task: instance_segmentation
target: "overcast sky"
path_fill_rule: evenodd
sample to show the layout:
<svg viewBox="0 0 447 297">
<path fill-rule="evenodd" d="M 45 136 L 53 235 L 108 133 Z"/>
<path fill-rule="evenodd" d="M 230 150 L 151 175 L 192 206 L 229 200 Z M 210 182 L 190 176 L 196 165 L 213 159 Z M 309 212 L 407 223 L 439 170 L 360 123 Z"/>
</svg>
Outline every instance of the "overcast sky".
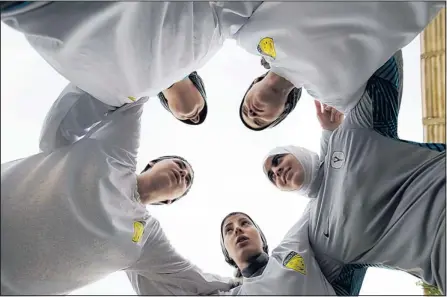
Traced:
<svg viewBox="0 0 447 297">
<path fill-rule="evenodd" d="M 277 246 L 284 235 L 300 216 L 308 200 L 295 194 L 280 192 L 268 182 L 262 171 L 262 162 L 267 152 L 275 146 L 292 144 L 301 145 L 319 152 L 319 139 L 321 130 L 316 119 L 312 99 L 304 93 L 294 112 L 279 126 L 264 132 L 253 132 L 243 127 L 238 115 L 240 100 L 253 79 L 264 72 L 257 58 L 238 48 L 234 42 L 228 40 L 222 50 L 204 67 L 198 71 L 204 80 L 208 97 L 208 117 L 202 126 L 190 126 L 182 124 L 165 111 L 155 97 L 146 104 L 143 118 L 138 170 L 143 169 L 147 162 L 162 155 L 175 154 L 185 157 L 193 166 L 196 176 L 191 190 L 185 198 L 170 206 L 149 207 L 150 212 L 159 219 L 168 237 L 179 252 L 206 271 L 231 277 L 233 270 L 224 260 L 219 242 L 221 220 L 228 212 L 241 211 L 248 213 L 263 230 L 272 249 Z M 1 163 L 38 153 L 38 136 L 46 113 L 67 83 L 34 52 L 21 35 L 1 24 Z M 420 44 L 418 38 L 404 49 L 404 92 L 399 121 L 399 134 L 401 138 L 419 141 L 423 140 L 420 80 Z M 361 295 L 418 295 L 423 291 L 416 285 L 417 279 L 403 272 L 380 269 L 369 269 L 361 291 Z M 76 290 L 73 294 L 101 295 L 118 294 L 135 294 L 123 272 L 117 272 L 92 285 Z"/>
</svg>

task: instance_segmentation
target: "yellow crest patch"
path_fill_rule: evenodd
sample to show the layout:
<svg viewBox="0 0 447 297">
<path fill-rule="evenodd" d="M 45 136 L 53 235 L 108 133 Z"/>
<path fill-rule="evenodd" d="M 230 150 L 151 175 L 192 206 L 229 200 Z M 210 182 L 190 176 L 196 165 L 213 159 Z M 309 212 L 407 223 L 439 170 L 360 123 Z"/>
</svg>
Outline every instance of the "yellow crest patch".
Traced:
<svg viewBox="0 0 447 297">
<path fill-rule="evenodd" d="M 144 228 L 145 226 L 144 222 L 139 221 L 135 221 L 133 224 L 134 230 L 132 240 L 134 242 L 138 242 L 140 241 L 142 236 L 144 232 Z"/>
<path fill-rule="evenodd" d="M 128 100 L 129 99 L 134 102 L 136 101 L 136 98 L 132 96 L 128 96 Z"/>
<path fill-rule="evenodd" d="M 305 263 L 303 257 L 298 254 L 294 252 L 290 252 L 283 262 L 283 265 L 288 268 L 296 271 L 303 274 L 304 275 L 306 275 L 306 268 Z"/>
<path fill-rule="evenodd" d="M 276 58 L 276 52 L 274 43 L 273 39 L 269 37 L 264 37 L 266 38 L 262 38 L 257 47 L 258 52 L 262 55 L 268 56 L 274 59 Z"/>
</svg>

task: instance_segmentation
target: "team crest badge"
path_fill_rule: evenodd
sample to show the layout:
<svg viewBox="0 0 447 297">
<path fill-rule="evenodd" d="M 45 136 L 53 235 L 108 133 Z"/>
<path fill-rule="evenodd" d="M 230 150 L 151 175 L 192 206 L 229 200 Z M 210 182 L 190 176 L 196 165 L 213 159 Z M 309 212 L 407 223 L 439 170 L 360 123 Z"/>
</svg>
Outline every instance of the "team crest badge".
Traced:
<svg viewBox="0 0 447 297">
<path fill-rule="evenodd" d="M 288 268 L 298 272 L 304 275 L 306 275 L 306 268 L 304 260 L 302 256 L 297 253 L 292 251 L 287 256 L 283 261 L 283 265 Z"/>
<path fill-rule="evenodd" d="M 266 38 L 262 38 L 258 44 L 257 49 L 260 54 L 266 56 L 270 57 L 273 59 L 277 58 L 276 57 L 276 52 L 274 43 L 273 39 L 269 37 L 264 37 Z"/>
<path fill-rule="evenodd" d="M 140 242 L 143 234 L 144 233 L 145 223 L 144 221 L 136 221 L 133 223 L 133 227 L 134 231 L 133 234 L 132 241 L 136 243 Z"/>
</svg>

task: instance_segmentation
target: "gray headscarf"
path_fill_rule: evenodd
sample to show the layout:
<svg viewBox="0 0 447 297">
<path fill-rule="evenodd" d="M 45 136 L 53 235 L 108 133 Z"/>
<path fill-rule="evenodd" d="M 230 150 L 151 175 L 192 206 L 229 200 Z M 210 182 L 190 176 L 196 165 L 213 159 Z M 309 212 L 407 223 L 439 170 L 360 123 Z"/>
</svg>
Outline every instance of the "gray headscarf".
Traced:
<svg viewBox="0 0 447 297">
<path fill-rule="evenodd" d="M 307 197 L 311 189 L 311 185 L 315 179 L 317 175 L 320 162 L 318 154 L 315 153 L 307 149 L 302 147 L 295 146 L 289 145 L 291 146 L 278 147 L 270 151 L 267 156 L 264 160 L 263 165 L 264 165 L 268 157 L 280 154 L 292 154 L 298 161 L 302 166 L 304 170 L 304 179 L 303 183 L 300 188 L 296 190 L 297 193 Z M 268 175 L 263 166 L 264 173 L 265 173 L 268 178 Z"/>
</svg>

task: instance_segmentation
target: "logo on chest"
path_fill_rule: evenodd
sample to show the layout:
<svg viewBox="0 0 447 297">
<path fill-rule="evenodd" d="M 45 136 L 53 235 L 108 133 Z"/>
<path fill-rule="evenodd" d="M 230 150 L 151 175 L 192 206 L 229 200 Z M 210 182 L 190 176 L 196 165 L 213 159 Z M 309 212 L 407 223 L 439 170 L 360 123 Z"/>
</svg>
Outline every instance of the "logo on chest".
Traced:
<svg viewBox="0 0 447 297">
<path fill-rule="evenodd" d="M 258 51 L 261 55 L 270 57 L 273 59 L 277 58 L 276 57 L 276 52 L 274 43 L 273 39 L 269 37 L 264 37 L 266 38 L 262 38 L 258 44 L 257 49 Z"/>
<path fill-rule="evenodd" d="M 132 241 L 136 243 L 140 242 L 144 232 L 145 226 L 146 223 L 143 221 L 135 221 L 133 224 L 133 234 Z"/>
<path fill-rule="evenodd" d="M 344 165 L 345 161 L 345 156 L 343 152 L 337 151 L 335 152 L 333 152 L 331 158 L 330 163 L 332 168 L 337 169 L 339 169 Z"/>
<path fill-rule="evenodd" d="M 297 253 L 292 251 L 285 258 L 283 262 L 283 265 L 287 268 L 291 269 L 300 273 L 304 275 L 306 275 L 306 268 L 304 260 L 302 256 Z"/>
</svg>

